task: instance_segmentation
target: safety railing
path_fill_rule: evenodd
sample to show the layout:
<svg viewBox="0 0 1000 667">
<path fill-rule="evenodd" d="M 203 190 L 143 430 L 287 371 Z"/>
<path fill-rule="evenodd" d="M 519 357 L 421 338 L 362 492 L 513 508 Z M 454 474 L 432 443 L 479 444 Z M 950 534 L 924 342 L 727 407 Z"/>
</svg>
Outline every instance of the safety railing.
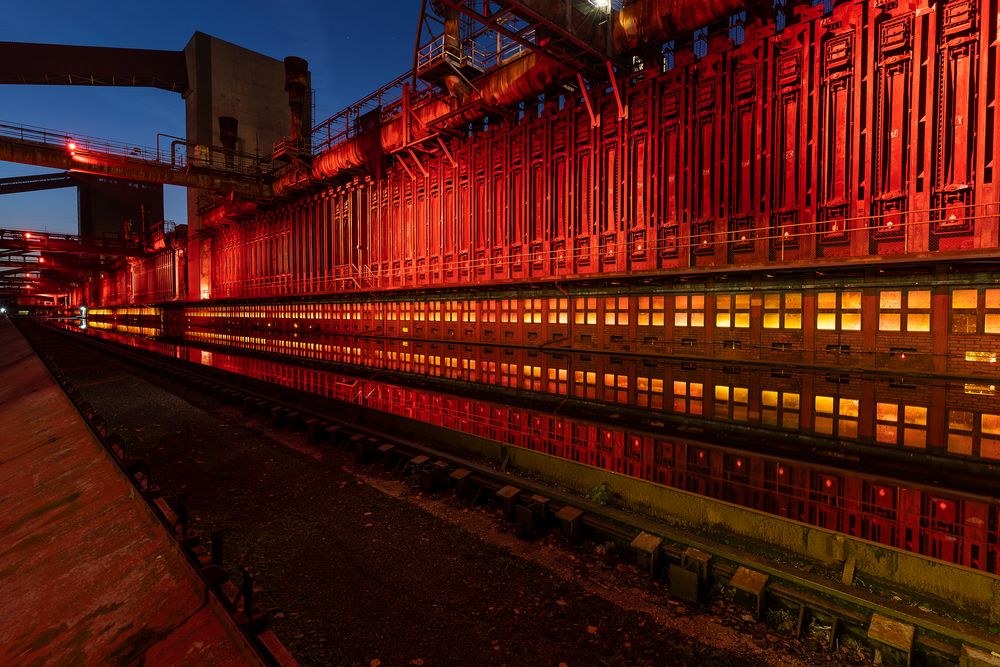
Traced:
<svg viewBox="0 0 1000 667">
<path fill-rule="evenodd" d="M 417 102 L 433 93 L 431 88 L 417 79 L 417 89 L 410 87 L 414 79 L 412 71 L 403 74 L 318 124 L 311 130 L 311 147 L 314 154 L 322 153 L 356 136 L 365 129 L 361 120 L 366 114 L 377 112 L 381 123 L 388 121 L 402 113 L 402 101 L 405 88 L 409 88 L 410 102 Z"/>
<path fill-rule="evenodd" d="M 58 130 L 0 121 L 0 139 L 34 145 L 42 145 L 61 150 L 72 156 L 89 157 L 112 157 L 129 162 L 164 167 L 174 171 L 201 170 L 257 179 L 269 174 L 271 170 L 270 156 L 266 159 L 253 155 L 216 146 L 191 143 L 183 139 L 166 135 L 158 135 L 157 146 L 153 148 L 129 142 L 121 142 Z M 164 137 L 172 140 L 168 148 L 161 148 L 159 140 Z"/>
</svg>

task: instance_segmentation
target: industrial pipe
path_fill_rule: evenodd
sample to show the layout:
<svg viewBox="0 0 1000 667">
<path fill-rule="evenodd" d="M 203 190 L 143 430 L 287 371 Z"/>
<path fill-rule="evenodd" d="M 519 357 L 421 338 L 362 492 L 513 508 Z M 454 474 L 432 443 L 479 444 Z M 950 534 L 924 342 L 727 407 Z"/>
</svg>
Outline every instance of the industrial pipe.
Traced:
<svg viewBox="0 0 1000 667">
<path fill-rule="evenodd" d="M 612 27 L 612 39 L 615 53 L 627 52 L 645 44 L 659 44 L 684 33 L 689 32 L 744 10 L 760 13 L 770 4 L 763 0 L 640 0 L 623 7 L 615 16 Z"/>
<path fill-rule="evenodd" d="M 644 44 L 659 44 L 679 35 L 744 10 L 761 8 L 766 0 L 639 0 L 618 11 L 612 26 L 614 51 L 619 54 L 635 49 Z M 571 69 L 536 51 L 530 51 L 478 79 L 466 104 L 455 103 L 468 109 L 437 124 L 437 129 L 447 129 L 461 126 L 481 116 L 482 112 L 475 103 L 479 102 L 492 106 L 507 106 L 540 94 L 556 81 L 573 75 Z M 311 179 L 321 181 L 336 177 L 346 171 L 372 164 L 406 146 L 405 117 L 400 115 L 384 124 L 365 132 L 317 156 L 311 166 Z M 453 103 L 445 98 L 430 99 L 412 110 L 410 141 L 418 140 L 429 135 L 427 127 L 455 111 Z M 279 196 L 300 182 L 302 178 L 289 172 L 274 183 L 272 192 Z"/>
</svg>

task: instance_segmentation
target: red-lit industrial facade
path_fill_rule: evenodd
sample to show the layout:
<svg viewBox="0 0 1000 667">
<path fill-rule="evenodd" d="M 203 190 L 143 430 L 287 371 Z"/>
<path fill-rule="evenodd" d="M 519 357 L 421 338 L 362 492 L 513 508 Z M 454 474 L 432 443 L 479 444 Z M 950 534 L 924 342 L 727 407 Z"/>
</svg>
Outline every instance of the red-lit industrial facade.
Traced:
<svg viewBox="0 0 1000 667">
<path fill-rule="evenodd" d="M 612 91 L 592 91 L 593 118 L 581 96 L 568 93 L 526 103 L 524 110 L 507 118 L 497 115 L 464 138 L 448 139 L 436 153 L 401 153 L 380 178 L 346 173 L 337 185 L 301 195 L 239 224 L 219 226 L 208 243 L 211 259 L 207 285 L 189 287 L 192 296 L 241 298 L 363 289 L 457 285 L 697 269 L 914 256 L 933 259 L 955 251 L 994 251 L 998 245 L 998 198 L 994 182 L 997 82 L 995 2 L 953 1 L 939 4 L 842 2 L 825 15 L 819 6 L 796 5 L 784 30 L 775 33 L 773 23 L 749 23 L 743 43 L 734 47 L 725 32 L 709 36 L 706 56 L 696 59 L 690 50 L 673 54 L 674 67 L 663 73 L 648 67 L 625 78 L 620 108 Z"/>
</svg>

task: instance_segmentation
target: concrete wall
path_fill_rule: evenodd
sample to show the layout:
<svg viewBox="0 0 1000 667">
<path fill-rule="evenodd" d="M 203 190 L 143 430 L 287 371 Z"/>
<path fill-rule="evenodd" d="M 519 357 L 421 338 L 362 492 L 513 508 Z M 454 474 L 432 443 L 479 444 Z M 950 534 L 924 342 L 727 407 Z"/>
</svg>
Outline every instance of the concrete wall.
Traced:
<svg viewBox="0 0 1000 667">
<path fill-rule="evenodd" d="M 238 152 L 269 157 L 276 142 L 290 133 L 290 116 L 283 61 L 260 54 L 197 31 L 184 49 L 188 72 L 189 88 L 184 97 L 186 105 L 186 138 L 190 142 L 208 146 L 220 146 L 219 116 L 230 116 L 238 120 Z M 188 189 L 189 254 L 188 272 L 188 299 L 206 298 L 211 288 L 210 262 L 202 262 L 201 224 L 197 211 L 198 192 Z"/>
<path fill-rule="evenodd" d="M 838 565 L 853 557 L 856 562 L 856 577 L 892 583 L 910 591 L 956 604 L 972 616 L 979 615 L 991 625 L 1000 625 L 1000 576 L 934 559 L 915 553 L 871 542 L 733 504 L 537 452 L 357 406 L 350 407 L 357 412 L 359 421 L 373 428 L 412 434 L 415 439 L 433 442 L 435 447 L 497 462 L 505 460 L 509 469 L 522 471 L 559 484 L 583 497 L 602 482 L 617 500 L 632 510 L 665 522 L 661 536 L 671 539 L 670 526 L 718 537 L 723 534 L 737 546 L 745 539 L 754 543 L 767 545 L 823 563 Z M 722 557 L 726 556 L 707 544 L 685 537 L 682 542 Z M 911 623 L 915 620 L 905 614 L 893 614 L 899 620 Z M 769 574 L 777 574 L 764 564 L 755 568 Z"/>
</svg>

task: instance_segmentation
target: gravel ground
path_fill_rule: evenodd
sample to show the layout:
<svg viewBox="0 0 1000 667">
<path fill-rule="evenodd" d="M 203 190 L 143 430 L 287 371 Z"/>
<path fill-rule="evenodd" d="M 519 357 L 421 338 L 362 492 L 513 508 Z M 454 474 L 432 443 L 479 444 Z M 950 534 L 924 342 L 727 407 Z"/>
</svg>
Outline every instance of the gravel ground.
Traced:
<svg viewBox="0 0 1000 667">
<path fill-rule="evenodd" d="M 792 640 L 720 600 L 700 611 L 670 599 L 661 583 L 647 580 L 600 544 L 568 550 L 554 537 L 528 542 L 515 538 L 492 507 L 470 509 L 450 497 L 430 498 L 374 468 L 357 469 L 344 453 L 308 444 L 301 435 L 271 432 L 267 425 L 189 391 L 136 371 L 113 358 L 60 343 L 52 348 L 58 364 L 91 403 L 131 442 L 130 455 L 145 457 L 165 495 L 184 494 L 196 528 L 225 531 L 225 565 L 231 573 L 248 564 L 260 589 L 259 604 L 271 611 L 273 629 L 304 665 L 779 665 L 843 664 L 867 659 L 851 645 L 833 654 L 815 653 L 813 640 Z M 39 331 L 36 338 L 44 345 L 53 334 Z"/>
</svg>

